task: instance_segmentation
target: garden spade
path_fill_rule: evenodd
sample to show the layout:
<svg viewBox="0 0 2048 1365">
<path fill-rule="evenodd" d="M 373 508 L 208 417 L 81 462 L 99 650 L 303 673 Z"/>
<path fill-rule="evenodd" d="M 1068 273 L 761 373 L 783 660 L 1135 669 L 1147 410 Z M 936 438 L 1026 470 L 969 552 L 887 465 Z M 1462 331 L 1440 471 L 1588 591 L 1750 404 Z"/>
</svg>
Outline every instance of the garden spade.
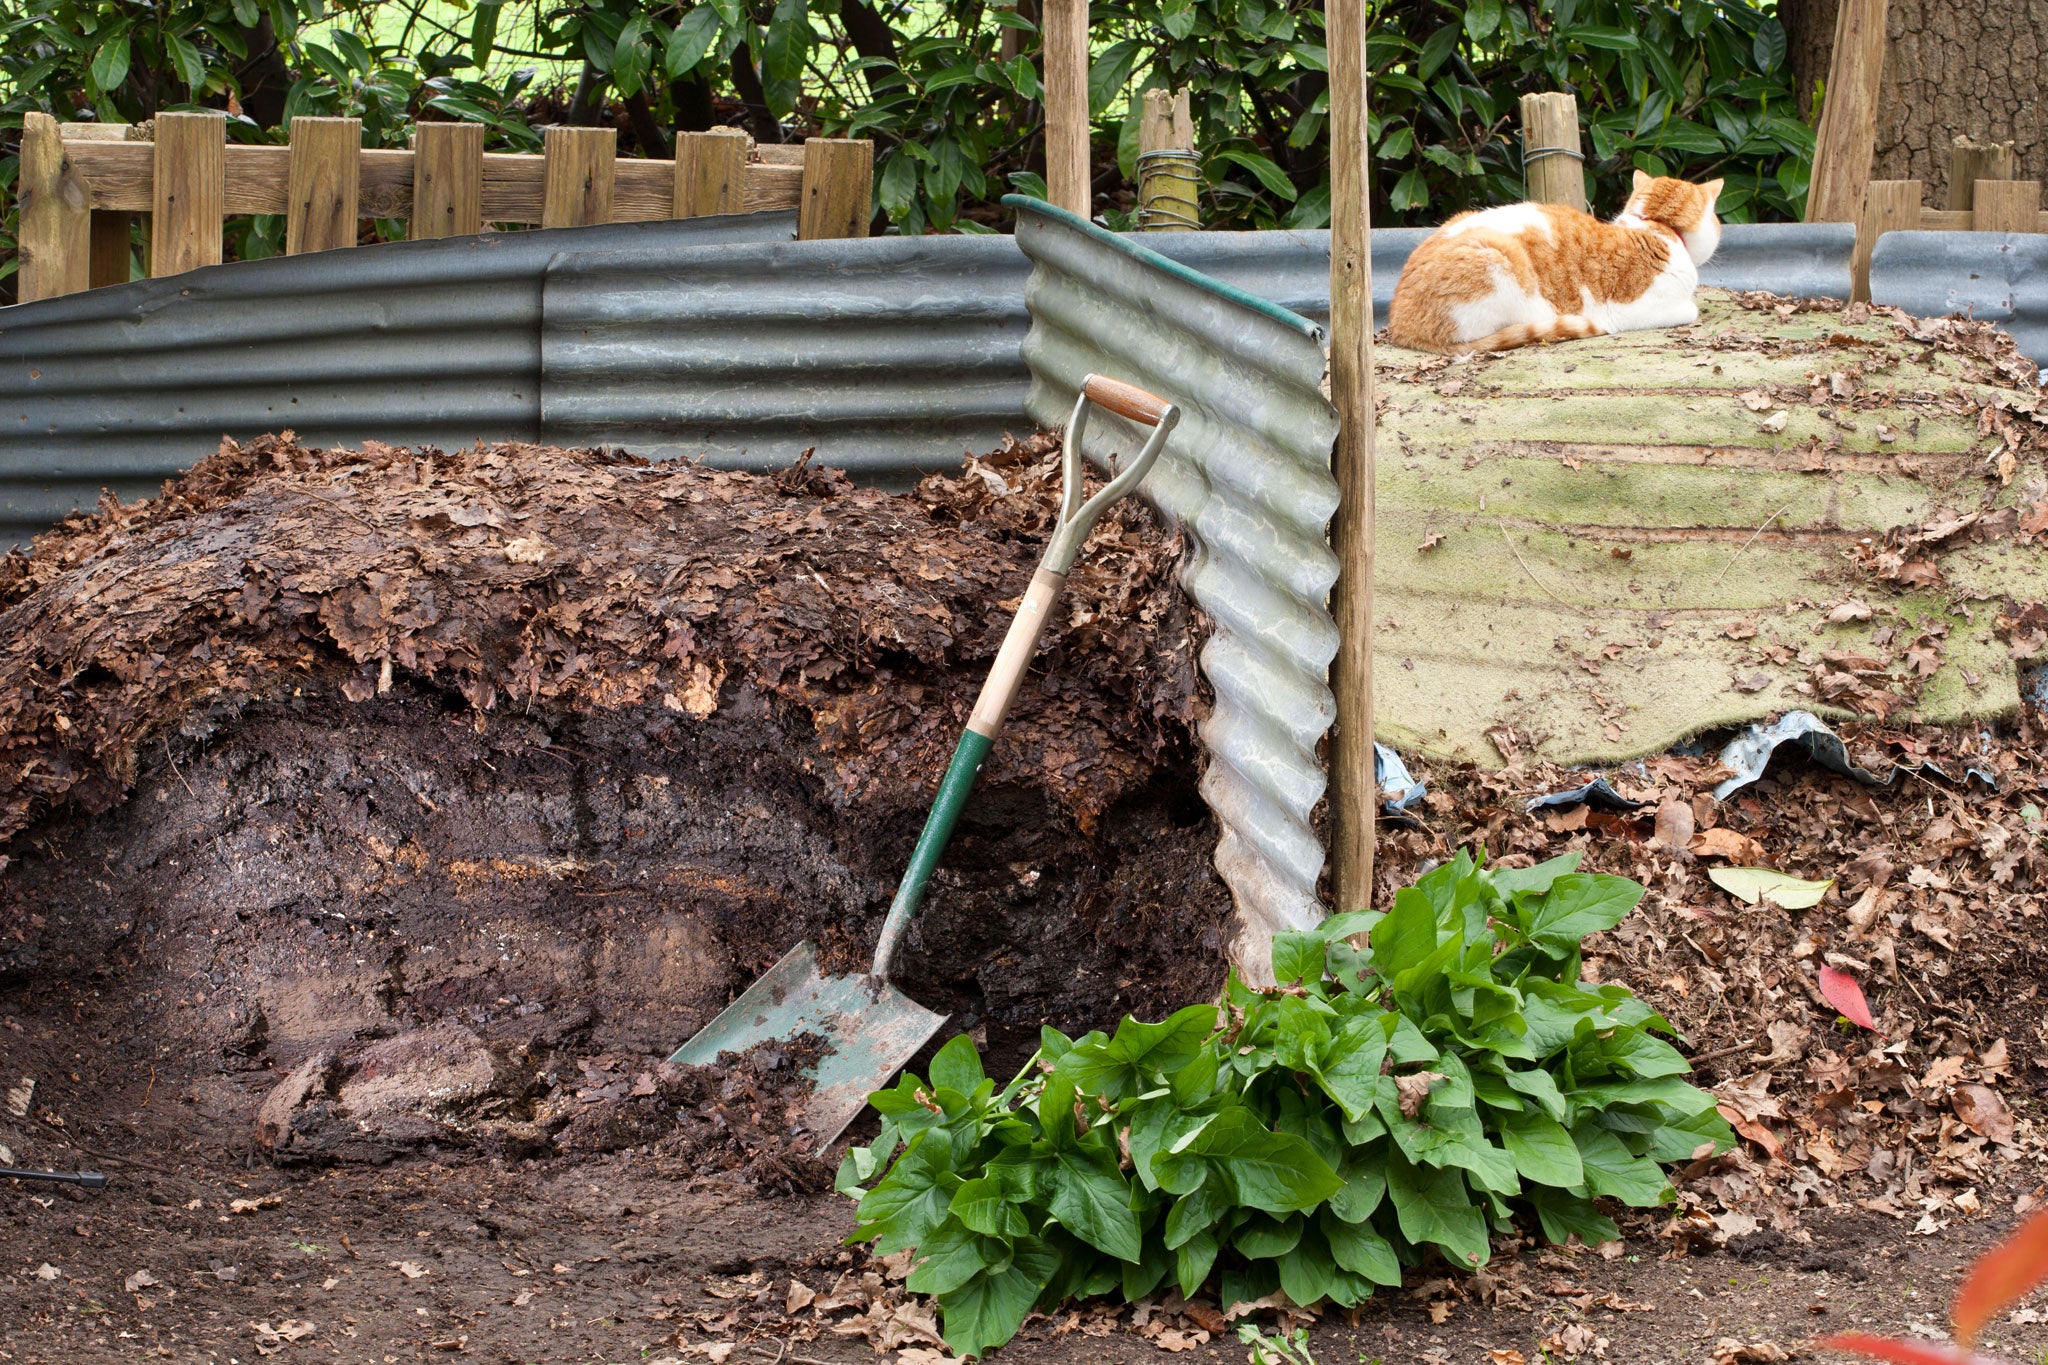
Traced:
<svg viewBox="0 0 2048 1365">
<path fill-rule="evenodd" d="M 1084 380 L 1063 439 L 1061 508 L 1052 536 L 971 713 L 882 928 L 867 975 L 822 975 L 812 943 L 802 941 L 669 1059 L 677 1065 L 704 1065 L 767 1041 L 820 1035 L 825 1051 L 806 1072 L 813 1085 L 802 1124 L 825 1151 L 863 1108 L 868 1094 L 888 1081 L 944 1024 L 948 1016 L 926 1009 L 890 982 L 891 969 L 985 759 L 1006 717 L 1073 562 L 1092 527 L 1107 508 L 1137 486 L 1154 464 L 1180 415 L 1179 408 L 1131 385 L 1092 374 Z M 1093 497 L 1084 499 L 1080 443 L 1091 406 L 1097 406 L 1152 429 L 1138 456 L 1114 475 Z"/>
</svg>

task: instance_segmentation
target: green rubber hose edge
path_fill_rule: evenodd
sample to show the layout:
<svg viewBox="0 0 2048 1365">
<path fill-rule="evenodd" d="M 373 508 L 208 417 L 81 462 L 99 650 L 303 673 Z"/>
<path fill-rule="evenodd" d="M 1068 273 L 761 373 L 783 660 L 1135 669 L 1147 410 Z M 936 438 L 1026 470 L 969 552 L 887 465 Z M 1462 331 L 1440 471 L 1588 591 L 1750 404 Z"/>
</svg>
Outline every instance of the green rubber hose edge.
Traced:
<svg viewBox="0 0 2048 1365">
<path fill-rule="evenodd" d="M 901 941 L 920 906 L 995 739 L 970 729 L 963 732 L 941 783 L 921 834 L 893 900 L 879 940 L 871 973 L 886 978 Z"/>
</svg>

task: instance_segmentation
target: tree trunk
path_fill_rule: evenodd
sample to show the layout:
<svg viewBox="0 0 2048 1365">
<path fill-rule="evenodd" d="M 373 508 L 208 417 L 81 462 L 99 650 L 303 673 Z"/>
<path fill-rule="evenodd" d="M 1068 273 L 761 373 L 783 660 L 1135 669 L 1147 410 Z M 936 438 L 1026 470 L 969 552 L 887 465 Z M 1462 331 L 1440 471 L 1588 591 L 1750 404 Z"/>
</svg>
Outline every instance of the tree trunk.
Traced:
<svg viewBox="0 0 2048 1365">
<path fill-rule="evenodd" d="M 1949 149 L 1956 134 L 2017 143 L 2019 178 L 2048 178 L 2048 99 L 2043 98 L 2041 74 L 2048 59 L 2048 0 L 1890 0 L 1887 22 L 1887 51 L 1878 111 L 1873 179 L 1920 179 L 1928 205 L 1946 202 Z M 1811 116 L 1814 87 L 1826 81 L 1839 0 L 1780 0 L 1779 13 L 1790 38 L 1789 58 L 1803 116 Z"/>
</svg>

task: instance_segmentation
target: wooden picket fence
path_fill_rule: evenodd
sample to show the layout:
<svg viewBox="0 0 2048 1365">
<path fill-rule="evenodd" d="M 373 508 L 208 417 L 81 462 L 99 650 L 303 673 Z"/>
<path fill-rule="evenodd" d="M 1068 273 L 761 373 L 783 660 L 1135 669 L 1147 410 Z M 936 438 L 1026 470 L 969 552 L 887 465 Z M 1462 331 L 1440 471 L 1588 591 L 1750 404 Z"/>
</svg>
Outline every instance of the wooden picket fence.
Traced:
<svg viewBox="0 0 2048 1365">
<path fill-rule="evenodd" d="M 295 117 L 288 146 L 228 145 L 224 115 L 163 113 L 142 127 L 64 122 L 33 112 L 26 117 L 21 150 L 18 296 L 22 303 L 127 280 L 133 215 L 149 214 L 148 273 L 163 276 L 221 262 L 226 214 L 280 214 L 286 217 L 285 251 L 294 254 L 355 246 L 361 218 L 406 219 L 413 240 L 479 233 L 487 223 L 559 227 L 796 208 L 803 239 L 866 236 L 870 217 L 874 149 L 869 141 L 814 138 L 795 146 L 759 146 L 736 128 L 678 135 L 674 161 L 619 159 L 611 128 L 549 127 L 542 155 L 484 153 L 481 124 L 419 123 L 411 149 L 362 149 L 359 119 Z"/>
</svg>

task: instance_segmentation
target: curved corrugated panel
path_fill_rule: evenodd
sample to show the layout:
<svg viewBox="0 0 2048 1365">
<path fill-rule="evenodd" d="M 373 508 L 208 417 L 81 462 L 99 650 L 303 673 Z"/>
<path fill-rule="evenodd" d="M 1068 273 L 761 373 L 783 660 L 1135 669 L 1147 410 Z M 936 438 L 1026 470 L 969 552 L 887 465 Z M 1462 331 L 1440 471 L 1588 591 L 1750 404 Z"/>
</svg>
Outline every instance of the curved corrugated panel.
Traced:
<svg viewBox="0 0 2048 1365">
<path fill-rule="evenodd" d="M 1191 548 L 1183 585 L 1216 627 L 1201 659 L 1216 701 L 1201 733 L 1209 758 L 1201 790 L 1223 829 L 1215 861 L 1238 907 L 1241 928 L 1230 955 L 1243 973 L 1263 974 L 1273 932 L 1315 925 L 1326 913 L 1315 891 L 1325 854 L 1309 819 L 1327 784 L 1317 748 L 1336 711 L 1326 675 L 1339 640 L 1326 603 L 1338 569 L 1325 534 L 1339 497 L 1329 466 L 1338 418 L 1320 388 L 1326 367 L 1321 330 L 1306 319 L 1173 266 L 1154 253 L 1053 209 L 1035 205 L 1021 210 L 1017 241 L 1035 266 L 1025 295 L 1033 323 L 1023 351 L 1032 371 L 1029 411 L 1042 426 L 1065 423 L 1083 377 L 1095 371 L 1138 384 L 1179 404 L 1185 413 L 1141 495 L 1187 532 Z M 1141 443 L 1140 430 L 1106 413 L 1092 416 L 1085 450 L 1098 464 Z"/>
<path fill-rule="evenodd" d="M 542 279 L 549 260 L 566 249 L 665 251 L 789 238 L 795 215 L 764 214 L 406 242 L 214 267 L 0 310 L 0 540 L 22 539 L 76 507 L 92 505 L 102 487 L 136 498 L 213 451 L 223 436 L 246 437 L 289 427 L 313 444 L 465 444 L 478 439 L 539 439 Z"/>
<path fill-rule="evenodd" d="M 2048 235 L 1965 232 L 1912 232 L 1889 232 L 1877 240 L 1871 261 L 1871 295 L 1875 303 L 1897 306 L 1916 317 L 1935 317 L 1958 313 L 1995 324 L 2013 335 L 2022 353 L 2048 367 Z"/>
<path fill-rule="evenodd" d="M 655 458 L 704 457 L 724 466 L 759 470 L 786 466 L 803 448 L 818 447 L 820 460 L 882 482 L 903 483 L 925 470 L 957 467 L 964 453 L 987 451 L 1009 431 L 1024 435 L 1023 286 L 1028 265 L 1008 237 L 934 237 L 813 242 L 566 256 L 549 270 L 544 303 L 541 421 L 550 441 L 618 444 Z"/>
</svg>

